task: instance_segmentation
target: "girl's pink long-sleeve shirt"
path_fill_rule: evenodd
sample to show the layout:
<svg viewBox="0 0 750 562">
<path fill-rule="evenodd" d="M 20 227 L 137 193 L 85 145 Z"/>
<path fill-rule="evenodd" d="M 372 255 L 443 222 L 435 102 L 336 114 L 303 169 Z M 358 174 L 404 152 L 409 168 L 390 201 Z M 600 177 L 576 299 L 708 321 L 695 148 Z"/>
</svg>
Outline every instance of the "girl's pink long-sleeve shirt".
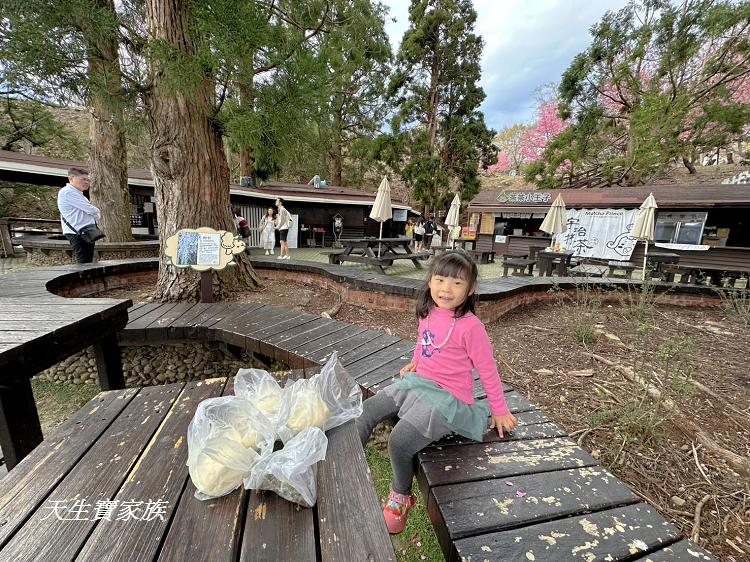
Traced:
<svg viewBox="0 0 750 562">
<path fill-rule="evenodd" d="M 455 311 L 434 307 L 428 316 L 419 322 L 417 343 L 412 360 L 417 364 L 416 370 L 422 376 L 431 380 L 463 402 L 469 404 L 473 404 L 473 369 L 477 370 L 487 395 L 492 415 L 504 415 L 509 411 L 504 398 L 502 384 L 498 373 L 491 342 L 483 324 L 474 314 L 469 313 L 457 319 L 452 333 L 447 343 L 438 349 L 428 344 L 430 340 L 439 347 L 445 340 L 450 330 Z"/>
</svg>

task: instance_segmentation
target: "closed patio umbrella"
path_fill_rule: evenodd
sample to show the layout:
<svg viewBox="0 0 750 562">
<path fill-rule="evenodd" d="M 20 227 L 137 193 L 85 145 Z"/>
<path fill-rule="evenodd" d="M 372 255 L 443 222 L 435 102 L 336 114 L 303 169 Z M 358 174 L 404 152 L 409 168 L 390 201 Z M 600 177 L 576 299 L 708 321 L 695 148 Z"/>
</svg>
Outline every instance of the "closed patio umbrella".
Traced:
<svg viewBox="0 0 750 562">
<path fill-rule="evenodd" d="M 567 230 L 567 224 L 566 207 L 561 195 L 558 195 L 544 219 L 540 227 L 541 230 L 552 235 L 563 233 Z"/>
<path fill-rule="evenodd" d="M 648 247 L 648 242 L 654 239 L 655 214 L 658 207 L 652 192 L 640 207 L 639 213 L 631 231 L 630 236 L 639 240 L 645 241 L 645 249 L 642 273 L 642 277 L 645 281 L 645 274 L 647 261 Z"/>
<path fill-rule="evenodd" d="M 382 238 L 383 223 L 387 220 L 392 219 L 392 209 L 390 195 L 390 186 L 386 176 L 384 176 L 379 186 L 375 201 L 369 216 L 372 219 L 380 222 L 380 234 L 379 238 Z M 378 258 L 380 255 L 381 247 L 379 242 L 378 249 Z"/>
<path fill-rule="evenodd" d="M 461 202 L 458 194 L 456 194 L 451 204 L 447 215 L 445 220 L 445 224 L 449 230 L 449 237 L 450 239 L 450 234 L 455 227 L 459 226 L 459 220 L 460 208 Z"/>
</svg>

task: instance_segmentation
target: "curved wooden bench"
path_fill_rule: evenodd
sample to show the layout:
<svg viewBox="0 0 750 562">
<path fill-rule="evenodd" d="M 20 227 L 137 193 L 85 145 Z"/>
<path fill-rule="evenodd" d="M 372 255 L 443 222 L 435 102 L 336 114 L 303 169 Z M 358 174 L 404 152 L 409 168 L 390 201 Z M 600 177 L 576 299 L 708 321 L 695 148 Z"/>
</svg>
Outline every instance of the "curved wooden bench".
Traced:
<svg viewBox="0 0 750 562">
<path fill-rule="evenodd" d="M 515 432 L 501 441 L 494 432 L 488 432 L 482 444 L 451 436 L 420 452 L 418 482 L 427 500 L 427 509 L 446 559 L 506 560 L 511 559 L 570 560 L 572 550 L 585 548 L 599 559 L 630 559 L 635 553 L 650 554 L 653 559 L 678 560 L 687 549 L 700 555 L 702 560 L 714 560 L 704 550 L 680 538 L 679 532 L 565 435 L 565 431 L 548 419 L 540 409 L 505 384 L 506 401 L 521 423 Z M 398 370 L 410 360 L 414 342 L 303 312 L 256 304 L 139 304 L 130 309 L 128 325 L 119 334 L 123 344 L 154 343 L 178 340 L 220 341 L 280 360 L 310 375 L 335 351 L 367 396 L 387 387 Z M 306 269 L 326 278 L 348 283 L 365 290 L 379 290 L 412 299 L 419 283 L 389 278 L 324 264 L 284 263 L 254 258 L 255 267 L 304 273 Z M 537 278 L 512 278 L 479 284 L 479 299 L 490 302 L 550 289 L 551 281 Z M 89 283 L 102 284 L 107 269 L 138 267 L 122 263 L 89 267 L 90 273 L 60 272 L 80 285 L 67 290 L 81 291 Z M 587 531 L 592 524 L 603 531 L 594 545 Z M 616 285 L 620 280 L 588 280 L 587 285 Z M 485 399 L 481 383 L 475 379 L 474 398 Z M 63 279 L 49 277 L 47 283 L 63 291 Z M 180 538 L 167 536 L 165 544 L 178 550 Z M 139 390 L 149 396 L 169 386 Z M 574 286 L 575 280 L 556 279 L 554 284 Z M 256 513 L 263 513 L 261 504 L 250 504 Z M 184 388 L 196 389 L 200 383 L 190 383 Z M 153 458 L 148 466 L 161 466 Z M 356 559 L 356 552 L 350 551 L 350 559 Z M 697 287 L 696 296 L 706 294 Z M 51 274 L 43 272 L 40 280 Z M 360 515 L 347 513 L 353 519 Z"/>
</svg>

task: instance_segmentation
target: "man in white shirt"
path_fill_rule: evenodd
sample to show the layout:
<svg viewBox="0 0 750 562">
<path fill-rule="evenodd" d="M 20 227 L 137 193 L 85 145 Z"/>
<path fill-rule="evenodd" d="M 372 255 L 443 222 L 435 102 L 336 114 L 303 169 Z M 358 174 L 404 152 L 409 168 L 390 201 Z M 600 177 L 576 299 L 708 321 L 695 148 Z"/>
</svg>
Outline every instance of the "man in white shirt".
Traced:
<svg viewBox="0 0 750 562">
<path fill-rule="evenodd" d="M 69 168 L 68 173 L 68 182 L 58 193 L 57 202 L 61 217 L 62 231 L 72 247 L 76 263 L 89 263 L 93 261 L 94 249 L 95 244 L 86 242 L 82 239 L 78 233 L 83 227 L 91 225 L 101 218 L 101 213 L 99 209 L 91 204 L 83 193 L 89 189 L 89 183 L 88 172 L 80 168 Z"/>
<path fill-rule="evenodd" d="M 277 259 L 290 259 L 287 242 L 288 232 L 292 222 L 291 214 L 284 208 L 284 200 L 278 197 L 275 203 L 277 207 L 277 228 L 279 232 L 280 246 L 280 254 Z"/>
</svg>

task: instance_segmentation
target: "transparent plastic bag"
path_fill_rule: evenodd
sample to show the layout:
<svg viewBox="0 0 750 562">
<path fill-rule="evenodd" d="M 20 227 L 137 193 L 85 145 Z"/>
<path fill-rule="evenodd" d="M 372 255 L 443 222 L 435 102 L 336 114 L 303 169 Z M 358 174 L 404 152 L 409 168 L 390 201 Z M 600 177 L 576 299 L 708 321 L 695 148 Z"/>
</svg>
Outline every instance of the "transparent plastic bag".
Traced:
<svg viewBox="0 0 750 562">
<path fill-rule="evenodd" d="M 270 420 L 275 423 L 278 414 L 283 392 L 282 388 L 274 377 L 266 371 L 257 369 L 239 369 L 235 379 L 235 385 L 234 389 L 235 395 L 243 398 L 249 401 L 255 406 Z"/>
<path fill-rule="evenodd" d="M 207 399 L 200 403 L 188 428 L 188 457 L 187 464 L 191 478 L 197 490 L 195 497 L 202 500 L 219 497 L 228 493 L 241 485 L 243 480 L 259 460 L 273 450 L 275 435 L 272 424 L 260 411 L 247 401 L 234 395 Z"/>
<path fill-rule="evenodd" d="M 349 420 L 360 416 L 362 412 L 362 397 L 360 387 L 348 374 L 338 361 L 335 351 L 320 372 L 309 379 L 302 379 L 288 382 L 284 388 L 276 428 L 277 434 L 285 443 L 308 427 L 318 427 L 324 431 L 334 428 Z"/>
<path fill-rule="evenodd" d="M 316 427 L 311 427 L 302 431 L 288 441 L 282 449 L 266 455 L 258 461 L 244 481 L 244 487 L 248 489 L 272 491 L 287 500 L 305 507 L 311 507 L 316 503 L 317 491 L 316 483 L 317 469 L 316 463 L 325 458 L 328 441 L 322 430 Z"/>
</svg>

